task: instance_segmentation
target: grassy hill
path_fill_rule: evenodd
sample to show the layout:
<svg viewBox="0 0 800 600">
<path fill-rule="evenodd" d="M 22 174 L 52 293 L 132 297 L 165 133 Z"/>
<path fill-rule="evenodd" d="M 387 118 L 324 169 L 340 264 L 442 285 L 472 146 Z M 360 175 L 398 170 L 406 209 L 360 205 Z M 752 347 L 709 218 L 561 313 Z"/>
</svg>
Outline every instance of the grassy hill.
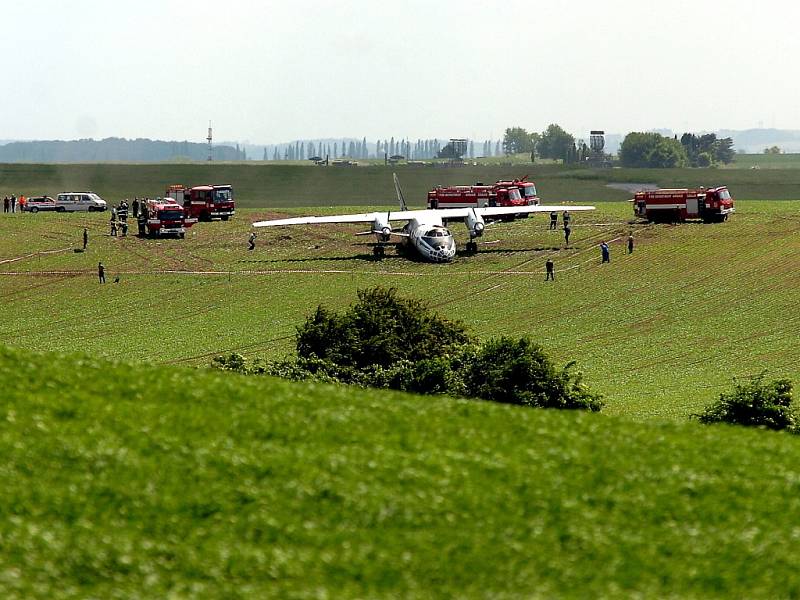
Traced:
<svg viewBox="0 0 800 600">
<path fill-rule="evenodd" d="M 542 198 L 551 203 L 572 200 L 582 202 L 620 201 L 630 198 L 630 192 L 608 187 L 609 183 L 643 184 L 650 183 L 668 187 L 728 185 L 736 199 L 796 200 L 800 186 L 800 171 L 787 164 L 786 168 L 740 169 L 617 169 L 600 170 L 580 169 L 549 164 L 481 165 L 456 168 L 398 165 L 394 167 L 372 166 L 349 168 L 272 164 L 200 163 L 196 164 L 84 164 L 70 165 L 0 164 L 0 194 L 53 195 L 63 191 L 93 190 L 110 201 L 117 202 L 123 198 L 163 195 L 166 186 L 173 184 L 228 183 L 233 184 L 239 206 L 260 208 L 313 206 L 394 204 L 395 196 L 391 173 L 397 171 L 409 203 L 416 206 L 424 205 L 427 191 L 437 185 L 466 184 L 518 177 L 528 174 L 536 181 Z"/>
<path fill-rule="evenodd" d="M 4 455 L 0 540 L 0 593 L 4 598 L 151 597 L 303 598 L 490 597 L 794 597 L 800 593 L 796 539 L 800 508 L 800 440 L 784 434 L 684 423 L 637 423 L 601 415 L 549 412 L 484 403 L 292 383 L 276 380 L 68 355 L 0 349 L 0 451 Z"/>
<path fill-rule="evenodd" d="M 479 336 L 530 334 L 561 362 L 576 358 L 590 385 L 607 396 L 607 413 L 633 417 L 682 419 L 712 401 L 731 379 L 768 369 L 772 375 L 800 380 L 796 348 L 798 271 L 795 267 L 800 249 L 800 205 L 795 202 L 738 202 L 738 213 L 724 225 L 629 225 L 630 207 L 625 203 L 606 203 L 593 213 L 576 216 L 570 248 L 564 248 L 561 232 L 549 232 L 542 217 L 489 227 L 478 254 L 447 265 L 419 263 L 397 256 L 393 249 L 382 263 L 373 260 L 368 242 L 351 234 L 359 228 L 346 226 L 260 231 L 255 252 L 245 251 L 250 222 L 278 212 L 245 210 L 229 223 L 198 224 L 184 240 L 146 240 L 108 237 L 107 215 L 0 215 L 0 300 L 3 304 L 0 339 L 19 347 L 38 350 L 85 351 L 98 356 L 152 363 L 207 365 L 214 354 L 230 351 L 276 359 L 292 350 L 294 329 L 320 302 L 336 310 L 353 302 L 358 288 L 380 285 L 397 287 L 401 293 L 428 300 L 440 312 L 462 320 Z M 612 241 L 612 264 L 601 265 L 597 244 L 604 239 Z M 556 284 L 544 284 L 544 262 L 550 256 L 556 263 Z M 84 224 L 91 228 L 88 252 L 75 253 Z M 638 244 L 633 256 L 623 255 L 623 241 L 632 229 Z M 108 269 L 109 285 L 98 286 L 95 273 L 101 259 Z M 466 241 L 464 227 L 453 225 L 459 243 Z"/>
</svg>

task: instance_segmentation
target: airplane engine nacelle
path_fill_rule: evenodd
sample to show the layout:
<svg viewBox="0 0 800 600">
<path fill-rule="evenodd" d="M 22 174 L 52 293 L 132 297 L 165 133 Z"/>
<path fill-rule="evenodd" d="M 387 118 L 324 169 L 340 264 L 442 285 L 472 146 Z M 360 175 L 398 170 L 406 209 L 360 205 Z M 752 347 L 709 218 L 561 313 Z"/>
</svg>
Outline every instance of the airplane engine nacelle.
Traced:
<svg viewBox="0 0 800 600">
<path fill-rule="evenodd" d="M 473 211 L 470 211 L 466 218 L 466 224 L 471 238 L 479 237 L 483 234 L 485 227 L 485 222 L 482 216 L 478 215 Z"/>
<path fill-rule="evenodd" d="M 373 230 L 376 234 L 377 237 L 380 242 L 386 242 L 390 241 L 392 229 L 387 220 L 376 218 L 373 223 Z"/>
</svg>

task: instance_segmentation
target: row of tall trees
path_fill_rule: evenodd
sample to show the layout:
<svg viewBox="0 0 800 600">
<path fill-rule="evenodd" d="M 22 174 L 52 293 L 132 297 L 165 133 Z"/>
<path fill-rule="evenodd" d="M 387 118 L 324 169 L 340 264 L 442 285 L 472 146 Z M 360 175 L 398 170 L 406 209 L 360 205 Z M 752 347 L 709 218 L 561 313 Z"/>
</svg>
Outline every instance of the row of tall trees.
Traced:
<svg viewBox="0 0 800 600">
<path fill-rule="evenodd" d="M 631 132 L 625 138 L 621 146 L 619 154 L 621 165 L 627 167 L 670 168 L 675 167 L 707 167 L 722 163 L 726 164 L 732 162 L 734 158 L 733 140 L 729 137 L 720 139 L 714 134 L 697 135 L 690 133 L 684 133 L 681 138 L 664 136 L 653 132 Z"/>
<path fill-rule="evenodd" d="M 297 140 L 290 143 L 263 147 L 262 160 L 305 160 L 314 157 L 346 158 L 353 159 L 379 159 L 385 156 L 402 156 L 410 160 L 424 160 L 442 156 L 442 151 L 450 157 L 446 149 L 447 143 L 438 139 L 418 139 L 414 141 L 403 138 L 397 139 L 393 137 L 368 142 L 364 136 L 360 141 L 356 139 L 331 141 L 325 140 Z M 485 140 L 476 144 L 475 140 L 468 140 L 466 153 L 462 157 L 471 158 L 482 156 L 495 156 L 501 154 L 501 141 Z"/>
</svg>

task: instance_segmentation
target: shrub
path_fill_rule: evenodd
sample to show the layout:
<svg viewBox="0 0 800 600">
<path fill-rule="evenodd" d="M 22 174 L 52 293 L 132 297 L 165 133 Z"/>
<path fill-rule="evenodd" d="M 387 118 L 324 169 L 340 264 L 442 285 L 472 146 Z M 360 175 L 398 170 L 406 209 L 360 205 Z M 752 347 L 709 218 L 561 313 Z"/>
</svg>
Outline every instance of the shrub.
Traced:
<svg viewBox="0 0 800 600">
<path fill-rule="evenodd" d="M 387 368 L 401 360 L 419 361 L 431 358 L 470 341 L 464 325 L 459 322 L 451 321 L 432 312 L 425 303 L 412 299 L 398 298 L 396 289 L 378 287 L 371 290 L 359 290 L 357 303 L 340 316 L 321 307 L 297 330 L 297 353 L 300 358 L 316 357 L 339 365 L 360 368 L 376 365 Z"/>
<path fill-rule="evenodd" d="M 358 302 L 341 315 L 320 306 L 297 331 L 297 358 L 249 365 L 240 354 L 214 357 L 212 365 L 217 368 L 249 374 L 267 374 L 293 380 L 310 380 L 398 390 L 426 394 L 446 394 L 544 408 L 583 409 L 598 411 L 602 406 L 601 397 L 588 391 L 582 384 L 580 373 L 572 373 L 573 362 L 558 370 L 540 347 L 525 337 L 518 340 L 507 338 L 494 339 L 481 346 L 475 345 L 467 334 L 463 325 L 436 315 L 423 303 L 416 300 L 397 298 L 396 290 L 379 288 L 358 291 Z"/>
<path fill-rule="evenodd" d="M 749 378 L 743 383 L 734 379 L 734 391 L 720 394 L 719 400 L 705 408 L 702 413 L 691 415 L 702 423 L 725 423 L 761 427 L 776 430 L 789 430 L 796 431 L 796 420 L 792 408 L 792 383 L 786 379 L 780 379 L 770 382 L 764 382 L 765 372 Z"/>
<path fill-rule="evenodd" d="M 212 360 L 212 367 L 222 370 L 235 372 L 243 374 L 263 374 L 267 371 L 264 362 L 259 359 L 255 359 L 252 363 L 248 364 L 247 359 L 239 353 L 232 353 L 226 356 L 221 355 L 215 356 Z"/>
<path fill-rule="evenodd" d="M 573 363 L 569 363 L 562 370 L 555 367 L 539 345 L 524 337 L 517 340 L 506 337 L 491 340 L 481 347 L 472 361 L 466 366 L 465 381 L 467 395 L 498 402 L 545 408 L 580 409 L 599 411 L 603 405 L 601 396 L 590 392 L 582 383 L 581 373 L 572 373 Z"/>
</svg>

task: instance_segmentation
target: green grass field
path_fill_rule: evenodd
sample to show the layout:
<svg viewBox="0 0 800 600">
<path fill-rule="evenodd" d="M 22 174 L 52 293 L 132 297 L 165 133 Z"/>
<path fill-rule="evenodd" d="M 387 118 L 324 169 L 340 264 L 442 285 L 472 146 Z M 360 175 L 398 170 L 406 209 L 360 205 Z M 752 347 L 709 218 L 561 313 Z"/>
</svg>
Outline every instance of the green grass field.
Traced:
<svg viewBox="0 0 800 600">
<path fill-rule="evenodd" d="M 604 203 L 598 211 L 577 216 L 570 248 L 564 248 L 561 232 L 549 232 L 542 217 L 489 227 L 477 257 L 460 257 L 451 265 L 412 262 L 391 252 L 383 262 L 373 261 L 367 240 L 350 235 L 359 228 L 342 226 L 259 231 L 258 248 L 252 253 L 245 251 L 250 222 L 280 212 L 243 209 L 232 222 L 196 225 L 186 240 L 115 239 L 107 236 L 106 215 L 9 215 L 0 219 L 3 234 L 0 261 L 0 293 L 5 309 L 0 325 L 0 339 L 24 349 L 82 351 L 111 358 L 167 364 L 207 365 L 215 353 L 237 351 L 249 356 L 278 358 L 292 351 L 294 329 L 319 303 L 338 309 L 354 301 L 356 289 L 378 285 L 395 286 L 404 294 L 424 298 L 443 314 L 461 319 L 479 336 L 529 334 L 562 362 L 576 358 L 592 387 L 607 395 L 607 413 L 635 418 L 682 419 L 713 400 L 732 378 L 768 370 L 771 374 L 800 380 L 796 349 L 797 316 L 794 307 L 800 276 L 795 266 L 800 245 L 800 204 L 793 202 L 738 202 L 738 214 L 724 225 L 630 225 L 628 203 Z M 601 266 L 597 244 L 604 239 L 612 242 L 612 264 Z M 557 282 L 546 285 L 543 270 L 548 255 L 555 259 Z M 91 228 L 88 252 L 75 253 L 84 223 Z M 100 287 L 94 276 L 99 259 L 108 267 L 109 284 Z M 625 256 L 622 243 L 632 229 L 638 243 L 634 255 Z M 459 223 L 453 227 L 462 246 L 467 236 Z"/>
<path fill-rule="evenodd" d="M 690 423 L 638 423 L 605 415 L 570 413 L 307 384 L 130 362 L 108 362 L 93 355 L 53 355 L 0 348 L 0 451 L 4 455 L 0 540 L 0 594 L 4 598 L 483 598 L 576 597 L 774 598 L 800 596 L 800 579 L 796 549 L 800 511 L 800 439 L 784 434 Z"/>
<path fill-rule="evenodd" d="M 566 201 L 589 202 L 622 201 L 631 198 L 630 192 L 608 187 L 610 183 L 636 184 L 649 183 L 667 187 L 728 185 L 735 198 L 753 200 L 775 200 L 798 199 L 800 186 L 800 172 L 797 168 L 655 169 L 578 169 L 549 164 L 503 166 L 496 164 L 451 168 L 443 167 L 398 165 L 393 167 L 373 166 L 346 168 L 272 164 L 201 163 L 197 164 L 91 164 L 67 165 L 0 164 L 0 194 L 53 195 L 65 191 L 93 190 L 114 204 L 123 198 L 162 195 L 169 184 L 229 183 L 234 185 L 238 206 L 251 208 L 350 205 L 371 206 L 396 202 L 391 173 L 397 172 L 409 205 L 424 206 L 427 191 L 435 186 L 487 182 L 529 175 L 536 182 L 542 199 L 550 203 Z"/>
<path fill-rule="evenodd" d="M 800 153 L 788 153 L 786 154 L 769 155 L 763 154 L 737 154 L 734 162 L 727 168 L 743 168 L 747 169 L 751 168 L 766 169 L 795 169 L 800 168 Z"/>
</svg>

